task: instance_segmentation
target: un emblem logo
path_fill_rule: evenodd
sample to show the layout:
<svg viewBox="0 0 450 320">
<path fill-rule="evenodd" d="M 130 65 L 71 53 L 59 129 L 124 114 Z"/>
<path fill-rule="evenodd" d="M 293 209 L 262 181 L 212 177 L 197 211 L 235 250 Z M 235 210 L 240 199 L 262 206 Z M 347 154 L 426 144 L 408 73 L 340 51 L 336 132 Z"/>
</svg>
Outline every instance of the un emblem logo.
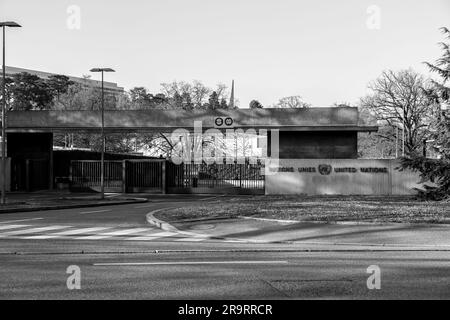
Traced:
<svg viewBox="0 0 450 320">
<path fill-rule="evenodd" d="M 329 175 L 331 173 L 332 169 L 331 165 L 319 165 L 318 170 L 321 175 Z"/>
<path fill-rule="evenodd" d="M 215 119 L 215 125 L 218 126 L 222 126 L 223 124 L 223 119 L 219 117 Z"/>
</svg>

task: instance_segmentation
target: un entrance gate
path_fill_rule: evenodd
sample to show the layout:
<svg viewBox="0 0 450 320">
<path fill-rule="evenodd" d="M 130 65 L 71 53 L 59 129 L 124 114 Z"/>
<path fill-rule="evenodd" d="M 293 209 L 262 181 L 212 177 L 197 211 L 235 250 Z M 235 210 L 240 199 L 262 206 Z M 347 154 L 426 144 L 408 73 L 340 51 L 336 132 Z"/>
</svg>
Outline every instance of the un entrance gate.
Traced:
<svg viewBox="0 0 450 320">
<path fill-rule="evenodd" d="M 262 175 L 263 165 L 253 164 L 185 164 L 177 165 L 167 162 L 167 189 L 169 193 L 206 193 L 229 194 L 264 194 L 264 175 Z"/>
<path fill-rule="evenodd" d="M 135 192 L 164 193 L 165 187 L 164 172 L 165 160 L 129 160 L 109 161 L 104 162 L 104 180 L 105 192 L 112 192 L 131 193 Z M 95 160 L 81 160 L 79 161 L 71 161 L 70 176 L 71 189 L 75 191 L 100 191 L 101 171 L 101 161 Z"/>
<path fill-rule="evenodd" d="M 217 194 L 264 194 L 265 190 L 264 184 L 263 165 L 259 164 L 194 164 L 188 163 L 177 165 L 165 160 L 151 159 L 153 160 L 137 160 L 105 161 L 105 168 L 104 183 L 106 192 L 113 192 L 134 193 L 138 192 L 184 194 L 194 193 Z M 71 189 L 75 191 L 100 191 L 100 183 L 101 162 L 97 160 L 83 160 L 81 161 L 72 161 L 70 171 Z"/>
</svg>

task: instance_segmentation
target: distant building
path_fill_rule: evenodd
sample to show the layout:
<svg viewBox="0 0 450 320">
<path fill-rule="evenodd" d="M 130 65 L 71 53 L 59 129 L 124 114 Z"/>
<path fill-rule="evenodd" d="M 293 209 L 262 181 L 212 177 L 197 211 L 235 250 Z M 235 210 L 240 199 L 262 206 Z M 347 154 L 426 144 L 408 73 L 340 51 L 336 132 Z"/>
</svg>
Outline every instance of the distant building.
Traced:
<svg viewBox="0 0 450 320">
<path fill-rule="evenodd" d="M 52 73 L 34 70 L 29 69 L 21 68 L 6 66 L 6 76 L 12 76 L 12 75 L 25 72 L 30 74 L 35 75 L 43 79 L 47 79 L 53 75 L 59 75 L 59 73 Z M 101 81 L 97 80 L 89 79 L 81 77 L 77 77 L 66 75 L 70 80 L 74 82 L 82 85 L 86 87 L 101 87 Z M 105 91 L 112 93 L 124 93 L 124 87 L 119 87 L 116 83 L 104 81 L 104 87 Z M 0 74 L 2 71 L 0 68 Z"/>
</svg>

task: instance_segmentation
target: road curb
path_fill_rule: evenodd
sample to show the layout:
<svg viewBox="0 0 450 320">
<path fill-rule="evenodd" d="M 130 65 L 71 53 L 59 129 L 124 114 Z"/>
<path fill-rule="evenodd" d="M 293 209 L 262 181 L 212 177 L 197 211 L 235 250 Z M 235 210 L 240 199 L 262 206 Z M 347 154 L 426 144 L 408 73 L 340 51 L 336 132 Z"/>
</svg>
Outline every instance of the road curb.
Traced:
<svg viewBox="0 0 450 320">
<path fill-rule="evenodd" d="M 246 216 L 238 216 L 237 218 L 245 219 L 249 219 L 261 221 L 275 222 L 279 223 L 288 224 L 300 223 L 323 224 L 341 225 L 356 226 L 394 226 L 403 225 L 407 226 L 439 227 L 443 227 L 450 228 L 450 223 L 422 223 L 400 222 L 375 222 L 353 221 L 327 221 L 305 220 L 283 220 L 277 219 L 261 218 Z"/>
<path fill-rule="evenodd" d="M 150 212 L 146 215 L 146 219 L 148 223 L 156 227 L 165 231 L 178 233 L 182 231 L 179 230 L 170 224 L 155 217 L 154 214 L 163 210 L 169 210 L 174 208 L 163 208 L 165 209 L 160 209 L 154 210 Z"/>
<path fill-rule="evenodd" d="M 25 212 L 43 211 L 52 210 L 72 209 L 79 208 L 97 207 L 115 205 L 120 205 L 140 203 L 144 203 L 148 202 L 147 199 L 141 198 L 136 198 L 135 200 L 131 200 L 110 202 L 101 203 L 85 204 L 66 205 L 50 206 L 42 206 L 30 208 L 18 208 L 4 209 L 0 209 L 0 214 L 18 213 Z"/>
<path fill-rule="evenodd" d="M 179 229 L 169 223 L 159 219 L 154 216 L 154 214 L 163 210 L 169 210 L 174 209 L 173 207 L 167 208 L 157 209 L 150 212 L 146 215 L 146 219 L 148 223 L 164 231 L 172 232 L 180 234 L 191 237 L 200 238 L 204 238 L 214 240 L 224 240 L 243 241 L 248 242 L 248 240 L 242 239 L 229 238 L 223 237 L 197 233 L 186 231 L 179 230 Z"/>
<path fill-rule="evenodd" d="M 429 250 L 441 250 L 446 251 L 450 250 L 450 246 L 446 245 L 408 245 L 400 244 L 378 243 L 380 244 L 372 243 L 358 243 L 336 242 L 309 242 L 282 240 L 277 241 L 249 239 L 233 238 L 205 234 L 201 234 L 185 231 L 181 231 L 169 223 L 155 217 L 154 214 L 161 211 L 175 209 L 172 207 L 168 208 L 164 208 L 151 211 L 145 216 L 148 223 L 164 231 L 173 232 L 192 237 L 203 237 L 212 240 L 224 240 L 244 243 L 263 244 L 275 244 L 298 245 L 322 245 L 334 247 L 345 246 L 364 247 L 371 248 L 399 248 L 398 251 L 409 250 L 416 248 L 426 248 Z M 286 221 L 285 219 L 280 221 Z M 294 221 L 298 223 L 300 221 Z M 324 224 L 326 223 L 318 222 Z"/>
</svg>

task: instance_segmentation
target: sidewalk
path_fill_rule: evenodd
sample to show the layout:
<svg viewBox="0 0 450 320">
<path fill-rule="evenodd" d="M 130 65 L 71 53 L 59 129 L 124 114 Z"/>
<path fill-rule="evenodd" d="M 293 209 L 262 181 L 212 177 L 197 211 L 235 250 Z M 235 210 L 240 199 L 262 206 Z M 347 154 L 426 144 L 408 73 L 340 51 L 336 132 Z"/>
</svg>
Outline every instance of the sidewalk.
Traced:
<svg viewBox="0 0 450 320">
<path fill-rule="evenodd" d="M 339 246 L 346 245 L 394 247 L 430 247 L 450 249 L 450 225 L 406 224 L 399 223 L 363 225 L 353 224 L 337 224 L 306 222 L 296 222 L 282 223 L 274 221 L 269 221 L 249 219 L 234 218 L 232 219 L 208 219 L 192 221 L 175 222 L 171 225 L 181 231 L 212 237 L 227 239 L 243 239 L 256 242 L 304 244 L 329 245 Z"/>
<path fill-rule="evenodd" d="M 136 195 L 116 194 L 106 194 L 105 199 L 101 200 L 99 194 L 89 193 L 75 193 L 52 191 L 46 191 L 42 192 L 35 192 L 25 193 L 17 192 L 7 193 L 7 201 L 6 205 L 0 207 L 0 214 L 5 213 L 9 213 L 35 211 L 50 210 L 89 207 L 135 203 L 148 202 L 147 198 Z"/>
</svg>

